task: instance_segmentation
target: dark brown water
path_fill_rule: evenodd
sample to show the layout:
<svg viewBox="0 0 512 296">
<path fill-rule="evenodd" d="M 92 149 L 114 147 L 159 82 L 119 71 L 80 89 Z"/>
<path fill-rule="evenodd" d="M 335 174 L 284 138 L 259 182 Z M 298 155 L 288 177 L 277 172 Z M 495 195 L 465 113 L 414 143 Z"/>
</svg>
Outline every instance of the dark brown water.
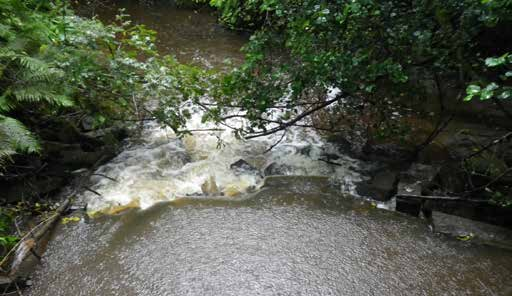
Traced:
<svg viewBox="0 0 512 296">
<path fill-rule="evenodd" d="M 431 234 L 420 220 L 371 207 L 368 203 L 329 192 L 325 179 L 278 177 L 270 180 L 260 192 L 243 200 L 186 199 L 158 205 L 144 211 L 136 211 L 116 217 L 98 219 L 91 222 L 60 226 L 34 280 L 34 286 L 29 295 L 391 295 L 507 295 L 512 283 L 512 254 L 500 250 L 468 244 Z"/>
<path fill-rule="evenodd" d="M 342 195 L 331 187 L 326 178 L 302 177 L 266 178 L 264 187 L 255 194 L 223 199 L 194 198 L 180 199 L 120 215 L 59 226 L 33 279 L 33 286 L 25 295 L 39 296 L 78 295 L 394 295 L 512 295 L 512 254 L 506 251 L 445 238 L 431 233 L 421 220 L 376 208 L 363 201 Z M 159 31 L 159 49 L 165 53 L 174 53 L 183 61 L 192 61 L 202 64 L 220 65 L 226 57 L 241 61 L 239 49 L 245 38 L 217 27 L 214 17 L 204 11 L 180 10 L 165 5 L 147 6 L 128 1 L 120 3 L 135 20 Z M 217 155 L 209 166 L 207 157 L 200 157 L 183 167 L 198 165 L 182 180 L 170 173 L 159 176 L 158 182 L 139 172 L 150 171 L 155 176 L 151 159 L 158 161 L 157 170 L 180 171 L 175 160 L 184 149 L 172 150 L 174 139 L 158 140 L 164 153 L 141 147 L 129 151 L 104 168 L 109 175 L 119 170 L 121 184 L 116 185 L 97 183 L 94 188 L 106 196 L 135 194 L 119 199 L 128 199 L 159 191 L 173 182 L 195 182 L 203 171 L 201 163 L 207 161 L 209 173 L 220 175 L 229 171 L 229 164 L 237 160 L 240 155 L 214 151 Z M 284 150 L 273 160 L 286 159 L 292 165 L 309 164 L 300 157 Z M 100 9 L 102 19 L 111 18 L 113 9 Z M 147 166 L 146 170 L 136 170 L 137 166 Z M 323 172 L 322 168 L 305 172 Z"/>
<path fill-rule="evenodd" d="M 248 38 L 244 35 L 225 29 L 217 23 L 217 19 L 211 10 L 205 8 L 197 10 L 191 9 L 178 9 L 169 1 L 142 1 L 132 0 L 104 1 L 92 1 L 93 5 L 86 5 L 80 4 L 76 9 L 80 15 L 89 16 L 95 15 L 106 23 L 113 22 L 120 8 L 124 8 L 126 13 L 130 15 L 133 24 L 142 24 L 157 32 L 157 47 L 162 54 L 173 54 L 182 62 L 189 62 L 208 67 L 214 66 L 224 67 L 226 61 L 236 65 L 244 59 L 240 49 Z"/>
</svg>

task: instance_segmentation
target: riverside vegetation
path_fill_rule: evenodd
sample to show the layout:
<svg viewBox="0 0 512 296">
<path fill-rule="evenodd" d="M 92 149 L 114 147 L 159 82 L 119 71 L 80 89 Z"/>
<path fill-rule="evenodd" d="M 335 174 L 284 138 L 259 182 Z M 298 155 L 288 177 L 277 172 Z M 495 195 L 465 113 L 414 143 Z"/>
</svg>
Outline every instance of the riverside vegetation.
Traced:
<svg viewBox="0 0 512 296">
<path fill-rule="evenodd" d="M 98 20 L 77 17 L 68 1 L 0 0 L 0 153 L 3 188 L 36 187 L 33 191 L 19 190 L 1 199 L 0 240 L 4 255 L 19 239 L 13 234 L 19 219 L 27 213 L 41 214 L 51 210 L 50 201 L 57 191 L 74 177 L 77 169 L 94 167 L 115 154 L 121 140 L 141 122 L 154 118 L 181 136 L 191 132 L 184 127 L 191 114 L 183 105 L 189 101 L 205 110 L 204 120 L 224 125 L 228 119 L 239 117 L 247 120 L 245 125 L 229 126 L 238 137 L 247 139 L 283 132 L 293 126 L 317 129 L 335 141 L 350 141 L 349 152 L 359 156 L 373 154 L 395 161 L 389 150 L 401 152 L 400 161 L 409 164 L 425 156 L 454 121 L 469 114 L 481 113 L 485 123 L 498 130 L 488 137 L 477 140 L 453 158 L 451 166 L 462 176 L 456 185 L 444 184 L 429 189 L 431 194 L 481 200 L 508 208 L 512 203 L 510 181 L 512 159 L 508 149 L 512 126 L 511 99 L 512 56 L 511 37 L 512 0 L 451 1 L 422 0 L 414 1 L 342 1 L 238 0 L 179 1 L 180 5 L 209 5 L 215 9 L 222 24 L 232 29 L 246 32 L 252 36 L 244 48 L 245 61 L 228 73 L 181 64 L 172 56 L 160 56 L 155 47 L 156 32 L 141 25 L 132 25 L 128 16 L 120 12 L 115 23 L 104 24 Z M 303 118 L 311 118 L 311 123 L 304 126 Z M 381 151 L 374 147 L 392 147 Z"/>
<path fill-rule="evenodd" d="M 0 225 L 2 254 L 17 241 L 17 237 L 7 235 L 13 228 L 15 218 L 23 213 L 36 213 L 45 208 L 51 195 L 74 176 L 72 171 L 104 161 L 115 154 L 117 145 L 125 133 L 122 128 L 115 128 L 123 122 L 137 122 L 145 120 L 144 104 L 148 98 L 157 98 L 164 95 L 170 98 L 183 93 L 174 76 L 179 75 L 183 79 L 194 76 L 194 70 L 188 70 L 186 75 L 178 74 L 188 68 L 180 65 L 171 57 L 160 57 L 155 50 L 154 43 L 155 33 L 143 26 L 132 25 L 127 16 L 120 12 L 115 23 L 105 25 L 95 19 L 87 19 L 76 16 L 67 1 L 42 1 L 2 0 L 0 6 L 0 163 L 3 192 Z M 107 131 L 98 134 L 90 133 L 96 130 Z"/>
</svg>

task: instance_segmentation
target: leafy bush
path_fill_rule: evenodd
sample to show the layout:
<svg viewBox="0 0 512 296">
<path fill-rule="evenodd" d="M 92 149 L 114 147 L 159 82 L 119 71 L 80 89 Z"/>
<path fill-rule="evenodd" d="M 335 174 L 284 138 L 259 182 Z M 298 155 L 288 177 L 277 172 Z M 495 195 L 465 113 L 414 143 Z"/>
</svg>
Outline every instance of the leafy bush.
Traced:
<svg viewBox="0 0 512 296">
<path fill-rule="evenodd" d="M 446 1 L 430 0 L 398 1 L 342 0 L 331 1 L 259 0 L 244 1 L 232 0 L 211 0 L 211 4 L 219 9 L 222 21 L 231 27 L 247 27 L 256 30 L 245 47 L 246 59 L 243 65 L 225 77 L 216 94 L 220 107 L 212 111 L 212 118 L 221 119 L 226 108 L 233 106 L 241 107 L 253 124 L 248 133 L 254 128 L 264 128 L 270 122 L 264 118 L 271 116 L 276 105 L 284 105 L 293 115 L 297 106 L 306 102 L 319 104 L 326 101 L 326 94 L 331 87 L 338 87 L 343 92 L 342 96 L 350 100 L 376 106 L 390 98 L 405 101 L 413 99 L 424 100 L 423 81 L 452 81 L 463 91 L 468 82 L 474 79 L 475 73 L 482 73 L 481 55 L 508 48 L 483 48 L 481 40 L 483 33 L 500 34 L 496 30 L 509 27 L 512 15 L 512 0 L 450 0 Z M 281 117 L 277 122 L 289 122 L 289 112 L 284 112 L 288 118 Z"/>
<path fill-rule="evenodd" d="M 141 120 L 145 113 L 145 102 L 150 99 L 158 99 L 156 94 L 163 88 L 169 89 L 175 86 L 163 83 L 175 81 L 168 74 L 168 65 L 178 65 L 170 58 L 159 58 L 154 45 L 155 33 L 142 25 L 132 26 L 127 16 L 121 12 L 114 24 L 106 25 L 95 19 L 86 19 L 75 16 L 65 0 L 46 1 L 0 0 L 0 159 L 5 160 L 17 152 L 35 153 L 39 151 L 38 136 L 26 128 L 38 125 L 47 118 L 59 118 L 66 121 L 75 121 L 88 116 L 94 118 L 94 127 L 107 125 L 116 120 Z"/>
<path fill-rule="evenodd" d="M 16 236 L 10 235 L 11 231 L 11 227 L 13 223 L 13 217 L 6 209 L 0 208 L 0 259 L 18 242 L 19 238 Z"/>
<path fill-rule="evenodd" d="M 488 82 L 484 80 L 477 83 L 470 84 L 466 90 L 467 94 L 464 100 L 469 101 L 476 97 L 483 101 L 493 98 L 500 99 L 512 99 L 512 88 L 509 81 L 512 77 L 512 57 L 509 52 L 503 55 L 498 57 L 490 57 L 485 60 L 485 66 L 490 70 L 501 70 L 498 75 L 493 75 L 493 77 L 498 77 L 500 81 Z"/>
</svg>

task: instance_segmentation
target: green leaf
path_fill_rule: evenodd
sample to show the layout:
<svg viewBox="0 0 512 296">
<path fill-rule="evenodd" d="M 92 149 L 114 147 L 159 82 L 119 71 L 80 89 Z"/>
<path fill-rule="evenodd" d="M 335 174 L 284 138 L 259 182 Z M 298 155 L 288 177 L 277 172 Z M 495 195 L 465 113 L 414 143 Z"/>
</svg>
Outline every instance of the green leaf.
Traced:
<svg viewBox="0 0 512 296">
<path fill-rule="evenodd" d="M 4 246 L 9 248 L 15 245 L 19 240 L 19 238 L 14 236 L 0 236 L 0 245 Z"/>
<path fill-rule="evenodd" d="M 473 233 L 470 233 L 466 234 L 458 235 L 456 238 L 461 241 L 468 241 L 474 238 L 474 234 Z"/>
<path fill-rule="evenodd" d="M 62 218 L 62 224 L 67 224 L 71 222 L 78 222 L 82 219 L 79 217 L 71 216 L 73 217 L 66 217 Z"/>
<path fill-rule="evenodd" d="M 469 101 L 476 95 L 480 94 L 481 90 L 481 87 L 477 85 L 469 85 L 466 90 L 467 95 L 464 99 L 464 101 Z"/>
<path fill-rule="evenodd" d="M 479 93 L 480 93 L 481 89 L 481 87 L 477 85 L 469 85 L 466 91 L 467 94 L 470 95 L 475 95 Z"/>
<path fill-rule="evenodd" d="M 502 65 L 506 63 L 506 61 L 508 54 L 506 54 L 502 56 L 497 58 L 486 58 L 485 61 L 486 66 L 490 67 L 494 67 Z"/>
<path fill-rule="evenodd" d="M 15 119 L 7 116 L 0 115 L 0 158 L 4 158 L 9 156 L 13 154 L 17 151 L 22 152 L 32 153 L 36 153 L 40 151 L 40 147 L 38 142 L 26 127 L 22 123 Z"/>
<path fill-rule="evenodd" d="M 512 97 L 512 91 L 510 90 L 506 90 L 502 92 L 499 96 L 500 99 L 508 99 Z"/>
<path fill-rule="evenodd" d="M 485 87 L 480 93 L 480 100 L 487 100 L 493 97 L 494 95 L 494 90 L 496 90 L 499 86 L 495 83 L 493 82 Z"/>
</svg>

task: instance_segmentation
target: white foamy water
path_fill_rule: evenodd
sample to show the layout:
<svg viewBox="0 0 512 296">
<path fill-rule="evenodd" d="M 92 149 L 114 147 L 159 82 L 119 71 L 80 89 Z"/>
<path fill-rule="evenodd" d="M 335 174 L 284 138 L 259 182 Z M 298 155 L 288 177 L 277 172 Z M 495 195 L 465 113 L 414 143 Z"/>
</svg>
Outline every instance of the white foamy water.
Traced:
<svg viewBox="0 0 512 296">
<path fill-rule="evenodd" d="M 361 177 L 355 170 L 361 163 L 339 153 L 334 146 L 324 141 L 318 133 L 311 129 L 292 127 L 285 132 L 281 131 L 271 135 L 250 140 L 237 139 L 231 130 L 226 128 L 221 131 L 198 132 L 180 139 L 168 128 L 163 128 L 155 122 L 150 122 L 145 126 L 140 138 L 134 139 L 128 144 L 124 151 L 108 163 L 98 168 L 97 173 L 108 176 L 116 181 L 100 176 L 93 176 L 91 188 L 102 196 L 86 191 L 81 198 L 87 202 L 89 211 L 95 211 L 129 204 L 137 207 L 146 208 L 158 202 L 190 195 L 214 195 L 235 196 L 257 188 L 262 184 L 265 169 L 272 164 L 275 174 L 289 175 L 328 176 L 340 186 L 343 191 L 353 193 L 353 182 L 360 181 Z M 198 108 L 190 107 L 193 115 L 186 128 L 192 130 L 197 129 L 220 128 L 224 127 L 201 123 L 202 111 Z M 257 170 L 232 170 L 231 165 L 241 158 Z M 337 155 L 335 162 L 341 165 L 332 165 L 320 160 L 327 155 Z M 232 126 L 244 123 L 239 119 L 233 119 L 228 123 Z M 267 150 L 274 144 L 273 150 Z"/>
</svg>

